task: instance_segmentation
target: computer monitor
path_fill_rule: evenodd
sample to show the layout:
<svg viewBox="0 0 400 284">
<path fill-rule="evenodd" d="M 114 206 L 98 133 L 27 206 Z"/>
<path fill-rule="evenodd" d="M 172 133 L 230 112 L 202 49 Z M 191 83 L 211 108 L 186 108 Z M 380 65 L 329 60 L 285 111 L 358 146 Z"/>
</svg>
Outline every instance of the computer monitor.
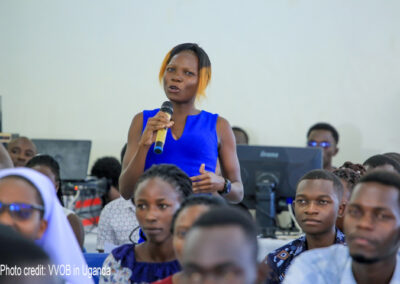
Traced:
<svg viewBox="0 0 400 284">
<path fill-rule="evenodd" d="M 38 153 L 51 155 L 60 165 L 61 172 L 60 174 L 62 180 L 74 180 L 72 181 L 84 180 L 87 176 L 88 166 L 91 147 L 91 140 L 70 140 L 48 139 L 32 139 L 33 143 L 36 145 Z"/>
<path fill-rule="evenodd" d="M 300 178 L 310 170 L 322 168 L 322 150 L 318 148 L 286 147 L 258 146 L 238 145 L 237 150 L 241 171 L 241 175 L 244 188 L 244 196 L 243 203 L 250 209 L 256 209 L 256 216 L 257 222 L 261 229 L 267 228 L 265 234 L 271 235 L 275 224 L 275 214 L 283 209 L 283 204 L 286 208 L 286 202 L 294 199 L 296 191 L 296 186 Z"/>
</svg>

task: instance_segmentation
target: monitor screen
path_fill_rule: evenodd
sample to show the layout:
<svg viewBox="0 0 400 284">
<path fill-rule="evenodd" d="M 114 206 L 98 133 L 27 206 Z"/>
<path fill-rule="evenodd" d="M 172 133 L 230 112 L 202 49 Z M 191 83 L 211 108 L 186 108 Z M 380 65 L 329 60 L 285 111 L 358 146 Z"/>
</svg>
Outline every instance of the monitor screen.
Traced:
<svg viewBox="0 0 400 284">
<path fill-rule="evenodd" d="M 57 160 L 60 165 L 61 175 L 61 180 L 84 180 L 87 175 L 91 146 L 91 140 L 67 140 L 45 139 L 32 139 L 33 143 L 36 145 L 38 154 L 46 154 L 50 155 Z"/>
<path fill-rule="evenodd" d="M 244 198 L 243 203 L 250 209 L 256 209 L 256 197 L 257 187 L 268 182 L 274 182 L 274 187 L 275 203 L 288 198 L 294 198 L 295 196 L 297 182 L 303 175 L 311 170 L 322 168 L 322 150 L 318 148 L 284 147 L 258 146 L 238 145 L 237 150 L 241 171 L 241 176 L 244 188 Z"/>
</svg>

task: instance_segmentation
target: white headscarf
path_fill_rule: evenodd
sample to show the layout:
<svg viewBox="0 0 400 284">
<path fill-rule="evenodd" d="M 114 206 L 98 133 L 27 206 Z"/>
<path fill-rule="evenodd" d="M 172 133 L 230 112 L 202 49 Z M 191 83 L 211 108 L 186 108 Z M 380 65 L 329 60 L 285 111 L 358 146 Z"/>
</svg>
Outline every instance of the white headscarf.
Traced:
<svg viewBox="0 0 400 284">
<path fill-rule="evenodd" d="M 43 219 L 47 221 L 47 228 L 42 237 L 35 242 L 45 250 L 53 264 L 57 266 L 64 265 L 71 267 L 71 273 L 65 273 L 69 274 L 60 276 L 70 283 L 77 283 L 82 284 L 94 282 L 88 275 L 87 265 L 85 261 L 81 250 L 74 234 L 65 215 L 56 195 L 56 191 L 54 186 L 48 178 L 42 174 L 34 170 L 27 168 L 14 168 L 9 169 L 0 170 L 0 179 L 9 176 L 20 176 L 30 181 L 39 191 L 44 203 L 44 215 Z M 63 268 L 59 271 L 64 271 Z"/>
</svg>

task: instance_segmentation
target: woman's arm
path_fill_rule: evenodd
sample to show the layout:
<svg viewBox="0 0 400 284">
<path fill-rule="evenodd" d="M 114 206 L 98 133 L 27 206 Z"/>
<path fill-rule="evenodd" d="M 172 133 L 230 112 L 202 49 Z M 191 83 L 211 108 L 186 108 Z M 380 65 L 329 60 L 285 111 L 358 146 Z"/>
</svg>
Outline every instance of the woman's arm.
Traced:
<svg viewBox="0 0 400 284">
<path fill-rule="evenodd" d="M 225 118 L 219 117 L 217 123 L 217 132 L 220 141 L 219 146 L 219 157 L 222 175 L 231 181 L 231 192 L 223 197 L 234 203 L 238 203 L 242 201 L 244 194 L 242 180 L 241 182 L 240 167 L 236 150 L 236 144 L 233 132 L 229 123 Z"/>
<path fill-rule="evenodd" d="M 83 248 L 85 235 L 84 230 L 84 228 L 81 220 L 76 214 L 72 213 L 67 216 L 67 218 L 74 233 L 81 249 Z"/>
<path fill-rule="evenodd" d="M 121 175 L 119 179 L 119 189 L 121 194 L 126 200 L 131 199 L 134 193 L 134 189 L 137 181 L 143 172 L 148 151 L 151 145 L 155 142 L 157 130 L 167 127 L 171 127 L 173 124 L 166 113 L 160 111 L 153 117 L 148 119 L 146 126 L 142 135 L 143 121 L 143 113 L 137 114 L 132 121 L 129 131 L 128 138 L 127 147 L 123 162 Z"/>
<path fill-rule="evenodd" d="M 242 201 L 243 197 L 243 187 L 240 174 L 240 168 L 237 156 L 235 139 L 231 128 L 227 120 L 221 117 L 218 117 L 217 126 L 217 132 L 219 143 L 219 158 L 222 176 L 217 175 L 211 172 L 206 172 L 203 164 L 199 170 L 201 174 L 191 178 L 193 182 L 193 191 L 196 193 L 210 193 L 217 194 L 224 189 L 225 181 L 224 177 L 230 180 L 231 184 L 231 191 L 227 194 L 221 194 L 224 198 L 233 203 L 238 203 Z"/>
</svg>

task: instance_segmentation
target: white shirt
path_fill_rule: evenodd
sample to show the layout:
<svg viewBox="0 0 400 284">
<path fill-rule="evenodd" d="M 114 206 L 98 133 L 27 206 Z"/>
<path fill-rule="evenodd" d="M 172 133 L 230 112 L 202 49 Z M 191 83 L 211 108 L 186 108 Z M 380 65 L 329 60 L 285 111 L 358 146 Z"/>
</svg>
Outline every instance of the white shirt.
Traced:
<svg viewBox="0 0 400 284">
<path fill-rule="evenodd" d="M 134 229 L 139 227 L 139 223 L 137 221 L 135 213 L 135 207 L 131 200 L 126 200 L 122 197 L 120 197 L 105 206 L 101 213 L 98 226 L 97 245 L 97 250 L 104 250 L 105 253 L 109 253 L 113 248 L 124 244 L 131 243 L 129 236 Z M 132 235 L 132 241 L 137 242 L 139 238 L 139 228 Z"/>
<path fill-rule="evenodd" d="M 313 283 L 314 284 L 356 284 L 352 270 L 352 260 L 349 254 L 349 250 L 347 246 L 339 245 L 332 245 L 332 246 L 325 248 L 309 250 L 295 258 L 287 273 L 283 282 L 285 284 Z M 396 266 L 390 284 L 400 284 L 400 258 L 398 253 L 397 255 Z"/>
</svg>

